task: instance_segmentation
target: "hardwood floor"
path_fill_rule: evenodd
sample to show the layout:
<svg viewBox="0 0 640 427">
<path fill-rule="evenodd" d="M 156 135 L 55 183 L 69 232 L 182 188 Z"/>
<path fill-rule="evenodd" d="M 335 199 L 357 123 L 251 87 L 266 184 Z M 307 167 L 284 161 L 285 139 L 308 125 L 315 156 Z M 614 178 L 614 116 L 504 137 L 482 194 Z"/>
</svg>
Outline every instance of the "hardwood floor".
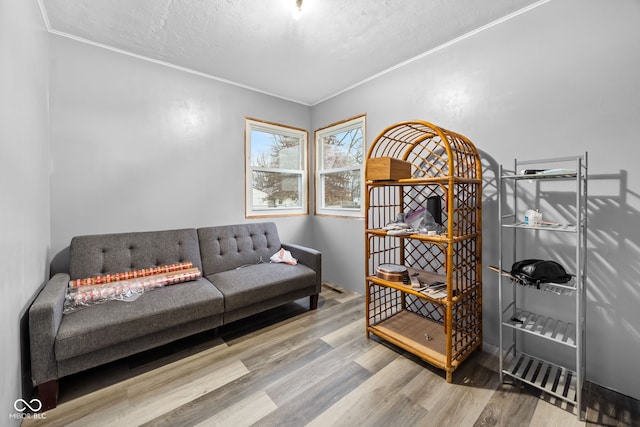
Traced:
<svg viewBox="0 0 640 427">
<path fill-rule="evenodd" d="M 364 297 L 325 285 L 317 311 L 307 311 L 306 299 L 222 328 L 217 335 L 206 333 L 60 380 L 60 406 L 43 414 L 45 419 L 24 419 L 23 426 L 283 426 L 563 426 L 640 426 L 640 402 L 592 384 L 587 385 L 586 421 L 579 422 L 572 406 L 560 403 L 527 386 L 499 384 L 496 349 L 485 345 L 482 352 L 475 352 L 453 375 L 453 383 L 446 383 L 443 372 L 374 338 L 366 339 L 364 318 Z"/>
</svg>

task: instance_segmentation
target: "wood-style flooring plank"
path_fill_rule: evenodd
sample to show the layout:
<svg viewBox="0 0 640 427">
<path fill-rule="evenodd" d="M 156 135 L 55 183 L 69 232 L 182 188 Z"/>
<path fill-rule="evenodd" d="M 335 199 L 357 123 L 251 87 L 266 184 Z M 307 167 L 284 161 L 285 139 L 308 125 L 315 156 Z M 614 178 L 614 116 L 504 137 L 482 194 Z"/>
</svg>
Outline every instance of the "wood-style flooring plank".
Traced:
<svg viewBox="0 0 640 427">
<path fill-rule="evenodd" d="M 397 420 L 401 420 L 403 426 L 428 426 L 431 418 L 428 411 L 411 400 L 404 398 L 400 395 L 379 395 L 379 403 L 369 415 L 366 419 L 364 419 L 357 425 L 361 426 L 384 427 L 399 425 Z"/>
<path fill-rule="evenodd" d="M 203 333 L 118 361 L 62 379 L 59 407 L 47 412 L 44 419 L 24 419 L 22 426 L 220 426 L 399 426 L 516 426 L 520 427 L 563 426 L 640 426 L 640 402 L 592 384 L 585 389 L 587 423 L 577 420 L 573 406 L 525 385 L 499 384 L 498 349 L 485 343 L 483 350 L 472 353 L 453 374 L 453 383 L 446 383 L 444 372 L 365 331 L 364 297 L 334 286 L 324 286 L 317 310 L 309 311 L 307 298 L 220 328 L 217 334 Z"/>
<path fill-rule="evenodd" d="M 393 350 L 387 346 L 383 345 L 375 345 L 366 351 L 355 359 L 356 362 L 371 372 L 377 372 L 399 356 L 398 352 Z M 373 343 L 377 341 L 371 340 L 367 340 Z"/>
<path fill-rule="evenodd" d="M 289 354 L 270 359 L 260 366 L 260 369 L 252 370 L 247 374 L 191 401 L 173 410 L 167 411 L 148 423 L 148 425 L 161 426 L 192 425 L 200 423 L 211 417 L 240 400 L 247 398 L 259 390 L 264 390 L 274 381 L 284 375 L 290 369 L 307 364 L 309 359 L 314 359 L 332 348 L 321 341 L 317 340 L 299 348 Z"/>
<path fill-rule="evenodd" d="M 539 400 L 536 394 L 529 387 L 523 386 L 515 386 L 502 384 L 496 390 L 475 423 L 473 427 L 488 426 L 499 426 L 510 427 L 529 426 Z"/>
<path fill-rule="evenodd" d="M 384 402 L 400 396 L 399 390 L 416 375 L 420 372 L 421 367 L 403 357 L 397 357 L 393 361 L 360 385 L 342 399 L 338 401 L 312 421 L 308 426 L 350 426 L 357 425 L 370 418 L 372 413 Z M 402 395 L 401 399 L 407 399 Z"/>
<path fill-rule="evenodd" d="M 267 416 L 254 424 L 257 426 L 304 426 L 333 404 L 338 401 L 369 378 L 371 374 L 359 365 L 352 362 L 346 365 L 331 376 L 323 379 L 294 398 L 288 400 Z"/>
<path fill-rule="evenodd" d="M 363 331 L 365 324 L 361 317 L 357 317 L 354 321 L 339 328 L 332 331 L 324 336 L 320 337 L 323 341 L 332 346 L 335 347 L 339 346 L 343 342 L 352 340 L 354 336 Z"/>
<path fill-rule="evenodd" d="M 591 383 L 587 387 L 588 393 L 586 415 L 586 425 L 593 426 L 632 427 L 640 426 L 640 402 L 630 397 L 621 395 L 613 391 Z"/>
<path fill-rule="evenodd" d="M 469 360 L 454 372 L 452 384 L 442 380 L 438 382 L 430 389 L 422 388 L 421 392 L 412 395 L 416 402 L 429 410 L 429 421 L 436 425 L 473 425 L 480 415 L 492 397 L 499 383 L 499 378 L 497 374 L 481 365 L 478 365 Z M 434 373 L 428 372 L 434 377 Z M 428 384 L 429 380 L 424 382 Z"/>
<path fill-rule="evenodd" d="M 229 426 L 242 427 L 251 425 L 255 423 L 277 409 L 277 406 L 264 391 L 259 391 L 225 408 L 211 417 L 196 425 L 196 427 L 206 427 Z"/>
<path fill-rule="evenodd" d="M 149 372 L 142 374 L 60 405 L 56 408 L 47 412 L 46 425 L 78 425 L 82 426 L 93 425 L 137 425 L 153 418 L 155 413 L 164 412 L 188 402 L 249 372 L 240 361 L 234 361 L 218 356 L 226 350 L 226 346 L 220 346 L 200 353 Z"/>
<path fill-rule="evenodd" d="M 130 404 L 126 411 L 113 419 L 119 425 L 138 425 L 155 418 L 154 414 L 171 410 L 191 401 L 236 379 L 248 374 L 247 368 L 239 361 L 235 361 L 224 366 L 219 366 L 209 369 L 201 369 L 178 372 L 180 379 L 176 376 L 171 380 L 154 387 L 152 384 L 137 382 L 129 386 L 127 398 Z"/>
<path fill-rule="evenodd" d="M 362 309 L 360 301 L 354 300 L 341 305 L 325 307 L 322 311 L 308 311 L 289 321 L 275 324 L 261 330 L 257 330 L 241 337 L 228 338 L 222 330 L 221 335 L 230 348 L 237 352 L 245 352 L 244 360 L 248 360 L 251 355 L 259 356 L 266 351 L 277 347 L 283 343 L 290 345 L 297 343 L 303 343 L 327 334 L 334 330 L 352 322 L 362 316 Z"/>
<path fill-rule="evenodd" d="M 558 406 L 541 399 L 537 402 L 536 407 L 528 427 L 577 427 L 586 425 L 584 421 L 580 421 L 575 413 L 571 411 L 559 409 Z"/>
<path fill-rule="evenodd" d="M 292 370 L 288 373 L 268 386 L 266 390 L 279 405 L 297 397 L 300 394 L 313 387 L 327 378 L 333 376 L 338 372 L 345 368 L 346 365 L 352 363 L 357 356 L 367 348 L 370 348 L 373 344 L 360 335 L 354 336 L 352 335 L 348 341 L 344 341 L 337 347 L 313 360 L 296 370 Z"/>
</svg>

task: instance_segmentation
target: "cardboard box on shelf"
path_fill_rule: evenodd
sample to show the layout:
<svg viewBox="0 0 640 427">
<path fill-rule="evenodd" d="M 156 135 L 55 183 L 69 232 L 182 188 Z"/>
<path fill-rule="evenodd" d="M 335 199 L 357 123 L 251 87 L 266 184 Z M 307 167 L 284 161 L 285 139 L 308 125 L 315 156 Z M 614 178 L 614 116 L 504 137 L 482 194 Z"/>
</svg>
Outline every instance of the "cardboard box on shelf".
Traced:
<svg viewBox="0 0 640 427">
<path fill-rule="evenodd" d="M 399 159 L 388 157 L 380 157 L 378 158 L 368 158 L 366 166 L 366 180 L 394 180 L 411 178 L 411 163 Z"/>
</svg>

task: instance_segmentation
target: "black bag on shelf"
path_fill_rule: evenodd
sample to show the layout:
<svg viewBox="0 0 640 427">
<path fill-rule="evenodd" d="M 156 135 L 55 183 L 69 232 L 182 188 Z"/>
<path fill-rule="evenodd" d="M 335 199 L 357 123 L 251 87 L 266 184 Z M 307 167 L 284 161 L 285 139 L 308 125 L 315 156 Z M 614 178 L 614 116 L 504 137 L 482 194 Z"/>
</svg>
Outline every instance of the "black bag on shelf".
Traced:
<svg viewBox="0 0 640 427">
<path fill-rule="evenodd" d="M 571 279 L 572 275 L 568 274 L 562 265 L 554 261 L 548 260 L 530 259 L 514 262 L 510 274 L 514 277 L 526 284 L 537 285 L 544 283 L 568 283 Z"/>
</svg>

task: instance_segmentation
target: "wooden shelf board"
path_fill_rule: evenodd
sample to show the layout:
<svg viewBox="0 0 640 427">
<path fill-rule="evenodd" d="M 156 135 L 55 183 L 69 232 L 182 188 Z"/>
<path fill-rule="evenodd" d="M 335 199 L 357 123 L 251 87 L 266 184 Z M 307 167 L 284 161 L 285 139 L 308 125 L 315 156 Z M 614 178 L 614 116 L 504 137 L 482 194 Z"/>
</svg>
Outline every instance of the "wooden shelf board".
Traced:
<svg viewBox="0 0 640 427">
<path fill-rule="evenodd" d="M 412 288 L 410 284 L 405 284 L 401 282 L 394 282 L 382 279 L 374 275 L 367 275 L 366 280 L 375 284 L 388 287 L 411 294 L 434 303 L 445 305 L 449 303 L 446 292 L 446 288 L 442 289 L 443 293 L 433 294 L 426 292 L 420 292 L 416 289 Z M 410 267 L 406 267 L 410 275 L 416 274 L 421 283 L 432 283 L 436 281 L 447 282 L 446 274 L 433 272 Z M 466 291 L 460 292 L 455 279 L 452 284 L 453 296 L 452 294 L 451 303 L 456 303 L 459 299 L 464 297 L 466 294 L 475 290 L 474 286 L 469 287 Z"/>
<path fill-rule="evenodd" d="M 386 237 L 408 238 L 427 242 L 440 243 L 452 243 L 477 238 L 478 233 L 460 234 L 454 233 L 453 237 L 449 238 L 446 233 L 432 236 L 422 234 L 389 235 L 386 230 L 378 229 L 368 229 L 364 231 L 369 234 Z"/>
<path fill-rule="evenodd" d="M 443 325 L 425 318 L 415 313 L 407 311 L 401 311 L 393 316 L 375 325 L 370 325 L 368 329 L 370 332 L 426 360 L 435 366 L 444 369 L 447 367 L 446 354 L 446 338 Z M 453 361 L 452 366 L 456 366 L 457 362 Z M 429 336 L 430 340 L 425 337 L 425 334 Z"/>
<path fill-rule="evenodd" d="M 370 282 L 383 286 L 395 289 L 415 296 L 433 303 L 444 305 L 449 304 L 446 294 L 443 297 L 439 298 L 420 292 L 412 288 L 409 284 L 405 284 L 401 282 L 393 282 L 382 279 L 376 276 L 367 276 L 366 279 Z M 426 282 L 432 282 L 437 280 L 446 282 L 446 276 L 430 273 L 434 277 L 429 280 L 425 280 L 425 276 L 420 276 L 420 279 Z M 458 297 L 453 297 L 452 302 L 457 301 Z"/>
<path fill-rule="evenodd" d="M 456 184 L 471 183 L 478 184 L 482 184 L 482 179 L 454 176 L 443 176 L 441 177 L 432 177 L 410 178 L 406 178 L 395 180 L 366 180 L 366 184 L 373 187 L 407 185 L 419 185 L 442 184 L 447 184 L 451 183 Z"/>
</svg>

